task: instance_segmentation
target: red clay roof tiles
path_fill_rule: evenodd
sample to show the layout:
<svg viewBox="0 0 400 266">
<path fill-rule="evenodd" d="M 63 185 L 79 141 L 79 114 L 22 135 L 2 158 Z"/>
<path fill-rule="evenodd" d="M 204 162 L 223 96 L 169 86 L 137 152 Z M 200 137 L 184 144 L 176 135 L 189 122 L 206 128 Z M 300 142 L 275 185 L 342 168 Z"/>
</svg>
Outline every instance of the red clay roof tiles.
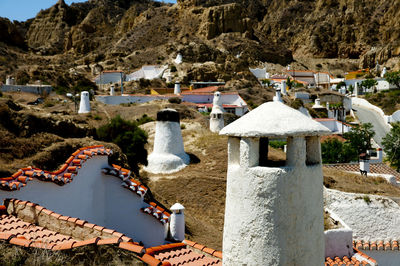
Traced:
<svg viewBox="0 0 400 266">
<path fill-rule="evenodd" d="M 339 257 L 330 258 L 332 257 L 326 257 L 325 262 L 325 266 L 329 266 L 350 265 L 371 265 L 371 263 L 377 264 L 376 263 L 376 261 L 370 257 L 358 250 L 359 249 L 354 248 L 354 255 L 351 257 L 345 256 L 341 258 Z M 355 255 L 355 254 L 359 255 L 357 257 L 363 259 L 357 259 Z"/>
<path fill-rule="evenodd" d="M 400 173 L 388 166 L 384 163 L 370 163 L 370 173 L 375 174 L 386 174 L 395 176 L 397 180 L 400 180 Z M 339 170 L 343 171 L 358 172 L 359 172 L 360 168 L 359 169 L 359 164 L 355 163 L 345 163 L 341 164 L 324 164 L 323 166 L 327 168 Z"/>
</svg>

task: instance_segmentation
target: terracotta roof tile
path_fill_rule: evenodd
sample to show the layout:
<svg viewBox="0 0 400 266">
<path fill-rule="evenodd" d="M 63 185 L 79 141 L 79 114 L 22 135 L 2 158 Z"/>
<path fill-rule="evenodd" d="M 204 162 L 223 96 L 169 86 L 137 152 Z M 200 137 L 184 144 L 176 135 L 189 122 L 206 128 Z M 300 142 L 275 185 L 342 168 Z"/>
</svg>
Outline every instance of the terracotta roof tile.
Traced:
<svg viewBox="0 0 400 266">
<path fill-rule="evenodd" d="M 97 242 L 97 245 L 115 244 L 119 244 L 121 241 L 121 239 L 119 238 L 108 238 L 106 239 L 102 239 Z"/>
<path fill-rule="evenodd" d="M 375 241 L 355 240 L 353 241 L 353 245 L 356 249 L 363 250 L 389 250 L 391 251 L 395 250 L 399 250 L 399 243 L 397 240 L 385 241 L 381 240 Z"/>
<path fill-rule="evenodd" d="M 73 153 L 66 161 L 57 171 L 51 172 L 43 171 L 43 170 L 31 167 L 27 167 L 19 170 L 10 177 L 0 178 L 0 189 L 7 190 L 18 190 L 26 185 L 28 181 L 32 178 L 36 178 L 43 181 L 51 181 L 61 185 L 69 183 L 86 160 L 90 158 L 95 155 L 109 155 L 113 153 L 110 149 L 106 149 L 100 145 L 95 146 L 91 146 L 82 148 Z M 128 169 L 125 174 L 130 174 Z"/>
<path fill-rule="evenodd" d="M 375 174 L 386 174 L 395 176 L 397 180 L 400 180 L 400 173 L 388 166 L 384 163 L 370 163 L 370 173 Z M 358 172 L 359 172 L 360 168 L 359 169 L 359 164 L 355 163 L 349 163 L 345 164 L 324 164 L 323 166 L 327 168 L 339 170 L 343 171 Z"/>
<path fill-rule="evenodd" d="M 121 242 L 120 244 L 119 242 L 119 247 L 123 249 L 131 251 L 139 254 L 144 253 L 144 249 L 143 246 L 140 246 L 130 242 Z"/>
<path fill-rule="evenodd" d="M 369 265 L 372 263 L 376 264 L 376 261 L 370 257 L 363 253 L 357 249 L 354 248 L 354 254 L 352 257 L 345 256 L 341 258 L 339 257 L 330 258 L 332 257 L 326 257 L 325 262 L 325 266 L 329 266 L 348 265 Z M 359 255 L 356 257 L 355 255 Z"/>
<path fill-rule="evenodd" d="M 73 248 L 87 245 L 96 244 L 97 244 L 98 241 L 102 239 L 98 237 L 97 238 L 87 239 L 89 240 L 78 241 L 74 243 L 72 247 L 73 247 Z"/>
<path fill-rule="evenodd" d="M 104 227 L 86 223 L 84 225 L 88 224 L 88 228 L 97 227 L 95 228 L 100 229 L 99 234 L 103 230 L 114 233 L 120 237 L 109 238 L 101 240 L 99 237 L 81 241 L 75 239 L 71 236 L 62 234 L 28 222 L 26 222 L 15 216 L 7 214 L 2 214 L 0 217 L 0 239 L 9 240 L 9 243 L 26 247 L 47 248 L 45 249 L 62 250 L 85 245 L 94 244 L 104 245 L 107 244 L 117 244 L 123 241 L 122 234 L 110 229 L 105 229 Z M 80 221 L 85 222 L 76 218 L 72 218 L 68 216 L 62 216 L 31 202 L 9 199 L 5 204 L 13 204 L 29 206 L 41 211 L 42 215 L 48 215 L 54 218 L 63 220 L 69 223 L 74 223 L 78 226 L 83 226 L 77 223 Z M 129 242 L 130 245 L 136 245 L 135 243 Z M 142 246 L 140 250 L 144 249 Z"/>
<path fill-rule="evenodd" d="M 153 247 L 146 249 L 146 255 L 152 255 L 156 259 L 164 263 L 170 263 L 170 265 L 222 265 L 222 262 L 220 258 L 222 258 L 222 253 L 206 247 L 191 241 L 185 240 L 184 243 L 176 243 Z M 197 249 L 193 250 L 186 247 L 186 245 L 190 245 L 198 247 L 204 250 L 202 251 L 196 252 Z M 213 255 L 209 253 L 215 253 Z M 220 257 L 217 256 L 220 255 Z"/>
</svg>

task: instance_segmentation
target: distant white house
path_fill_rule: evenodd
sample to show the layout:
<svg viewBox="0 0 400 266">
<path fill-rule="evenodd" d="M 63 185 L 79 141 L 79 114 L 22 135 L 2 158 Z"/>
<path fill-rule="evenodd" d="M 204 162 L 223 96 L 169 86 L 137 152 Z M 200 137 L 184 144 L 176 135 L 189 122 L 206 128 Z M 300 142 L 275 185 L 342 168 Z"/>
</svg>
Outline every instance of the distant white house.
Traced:
<svg viewBox="0 0 400 266">
<path fill-rule="evenodd" d="M 248 110 L 247 103 L 242 99 L 238 93 L 221 93 L 220 97 L 221 97 L 222 106 L 225 111 L 240 116 L 244 115 Z M 188 102 L 196 104 L 198 108 L 204 108 L 211 109 L 213 106 L 214 93 L 197 93 L 184 92 L 180 95 L 182 95 L 182 102 Z"/>
<path fill-rule="evenodd" d="M 150 65 L 146 66 L 142 66 L 142 68 L 134 72 L 133 72 L 126 77 L 126 81 L 135 81 L 141 79 L 145 79 L 150 80 L 154 79 L 161 78 L 164 72 L 168 67 L 167 65 L 163 66 L 153 65 Z"/>
<path fill-rule="evenodd" d="M 182 102 L 190 103 L 194 105 L 199 109 L 211 109 L 213 106 L 214 92 L 200 93 L 189 92 L 182 92 L 180 96 L 172 94 L 168 95 L 153 95 L 131 94 L 124 94 L 120 96 L 100 95 L 96 96 L 96 100 L 101 102 L 107 104 L 117 105 L 123 103 L 143 103 L 152 101 L 157 100 L 167 100 L 171 98 L 181 98 Z M 221 100 L 223 108 L 226 112 L 235 114 L 241 116 L 245 114 L 248 110 L 247 103 L 242 99 L 238 93 L 221 93 Z"/>
<path fill-rule="evenodd" d="M 382 78 L 378 78 L 376 79 L 378 83 L 376 86 L 376 89 L 379 91 L 392 89 L 396 89 L 397 87 L 395 85 L 391 84 L 384 79 Z"/>
<path fill-rule="evenodd" d="M 250 72 L 258 79 L 262 80 L 263 79 L 268 79 L 270 78 L 270 74 L 266 71 L 266 68 L 249 68 Z"/>
<path fill-rule="evenodd" d="M 100 85 L 101 84 L 107 84 L 120 83 L 124 81 L 125 81 L 125 75 L 123 71 L 113 70 L 111 71 L 105 71 L 101 72 L 98 76 L 96 76 L 94 80 L 96 84 Z"/>
<path fill-rule="evenodd" d="M 351 126 L 345 123 L 332 118 L 315 118 L 317 119 L 313 119 L 329 129 L 332 133 L 333 134 L 343 134 L 350 131 L 351 127 Z"/>
</svg>

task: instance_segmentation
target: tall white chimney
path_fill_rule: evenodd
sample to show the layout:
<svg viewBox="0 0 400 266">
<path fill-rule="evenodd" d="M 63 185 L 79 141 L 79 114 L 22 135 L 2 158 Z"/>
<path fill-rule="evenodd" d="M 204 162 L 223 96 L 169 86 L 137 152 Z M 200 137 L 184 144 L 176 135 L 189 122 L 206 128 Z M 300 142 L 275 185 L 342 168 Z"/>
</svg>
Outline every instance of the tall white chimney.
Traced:
<svg viewBox="0 0 400 266">
<path fill-rule="evenodd" d="M 110 94 L 111 96 L 115 96 L 115 89 L 114 85 L 111 85 L 110 88 Z"/>
<path fill-rule="evenodd" d="M 82 91 L 81 94 L 80 107 L 78 113 L 89 113 L 91 110 L 90 105 L 89 92 L 85 91 Z"/>
<path fill-rule="evenodd" d="M 221 95 L 222 94 L 218 91 L 214 93 L 213 104 L 212 110 L 210 116 L 210 131 L 218 133 L 224 126 L 224 111 L 222 103 Z"/>
<path fill-rule="evenodd" d="M 281 82 L 281 91 L 282 95 L 287 95 L 286 86 L 286 81 L 284 80 L 282 81 Z"/>
<path fill-rule="evenodd" d="M 323 180 L 321 158 L 320 140 L 319 136 L 330 134 L 330 130 L 296 110 L 280 102 L 266 102 L 222 129 L 219 134 L 228 136 L 228 160 L 225 213 L 223 240 L 223 265 L 304 265 L 324 265 L 325 241 L 323 226 Z M 287 138 L 286 165 L 281 167 L 268 163 L 268 144 L 271 139 L 282 139 Z"/>
<path fill-rule="evenodd" d="M 177 95 L 179 95 L 181 92 L 181 86 L 179 82 L 175 82 L 174 90 L 174 94 Z"/>
</svg>

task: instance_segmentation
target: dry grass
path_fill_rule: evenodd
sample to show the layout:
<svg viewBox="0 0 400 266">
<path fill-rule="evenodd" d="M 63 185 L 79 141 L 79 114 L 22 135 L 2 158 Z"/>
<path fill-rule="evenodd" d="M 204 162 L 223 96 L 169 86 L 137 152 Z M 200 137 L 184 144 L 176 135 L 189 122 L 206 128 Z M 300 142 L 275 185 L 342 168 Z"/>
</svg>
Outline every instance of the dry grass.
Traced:
<svg viewBox="0 0 400 266">
<path fill-rule="evenodd" d="M 384 178 L 380 177 L 366 177 L 355 174 L 345 172 L 332 169 L 323 168 L 324 182 L 325 187 L 332 189 L 341 190 L 339 191 L 354 193 L 373 194 L 392 197 L 400 197 L 400 188 L 393 185 L 387 182 Z"/>
<path fill-rule="evenodd" d="M 126 251 L 112 245 L 98 246 L 86 246 L 63 251 L 53 251 L 44 249 L 32 248 L 24 248 L 19 246 L 11 245 L 4 243 L 0 243 L 0 265 L 21 265 L 38 266 L 47 265 L 51 266 L 62 265 L 108 265 L 112 266 L 123 265 L 147 265 L 139 259 L 136 256 L 133 252 Z"/>
</svg>

